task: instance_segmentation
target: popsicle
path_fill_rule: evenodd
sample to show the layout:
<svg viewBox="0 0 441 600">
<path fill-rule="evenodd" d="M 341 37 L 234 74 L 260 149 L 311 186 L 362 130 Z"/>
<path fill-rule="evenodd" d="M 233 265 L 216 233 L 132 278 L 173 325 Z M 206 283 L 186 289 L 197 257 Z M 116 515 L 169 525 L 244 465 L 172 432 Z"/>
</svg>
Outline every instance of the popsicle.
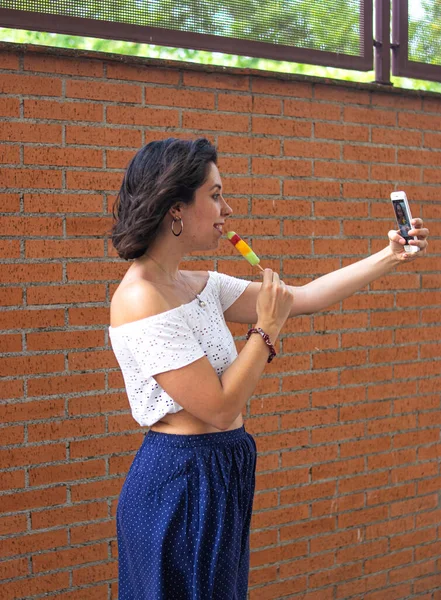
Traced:
<svg viewBox="0 0 441 600">
<path fill-rule="evenodd" d="M 263 271 L 262 267 L 259 265 L 260 261 L 259 257 L 257 256 L 244 240 L 243 241 L 237 233 L 233 231 L 230 231 L 225 234 L 229 240 L 233 245 L 248 262 L 253 266 L 257 266 Z"/>
</svg>

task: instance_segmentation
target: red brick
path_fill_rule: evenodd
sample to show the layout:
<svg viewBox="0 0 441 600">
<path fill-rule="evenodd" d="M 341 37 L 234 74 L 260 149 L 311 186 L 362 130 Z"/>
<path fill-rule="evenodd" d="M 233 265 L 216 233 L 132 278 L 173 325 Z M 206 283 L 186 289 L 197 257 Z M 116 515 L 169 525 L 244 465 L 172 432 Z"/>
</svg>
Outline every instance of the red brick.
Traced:
<svg viewBox="0 0 441 600">
<path fill-rule="evenodd" d="M 315 99 L 334 101 L 341 103 L 364 104 L 370 104 L 370 93 L 366 90 L 351 89 L 343 86 L 336 86 L 330 85 L 328 82 L 325 84 L 316 83 L 314 87 L 314 95 Z"/>
<path fill-rule="evenodd" d="M 47 372 L 64 371 L 64 360 L 62 355 L 52 355 L 49 362 L 47 356 L 19 356 L 0 359 L 0 373 L 2 376 L 19 375 L 26 375 L 43 373 Z"/>
<path fill-rule="evenodd" d="M 22 300 L 23 294 L 21 289 L 17 287 L 12 287 L 10 286 L 7 288 L 0 289 L 0 305 L 4 307 L 9 306 L 16 306 L 22 304 Z M 1 315 L 0 316 L 0 325 L 3 321 Z M 8 316 L 6 316 L 6 320 L 8 320 Z"/>
<path fill-rule="evenodd" d="M 16 426 L 2 427 L 2 436 L 1 440 L 0 445 L 5 447 L 11 445 L 22 444 L 24 441 L 24 426 Z"/>
<path fill-rule="evenodd" d="M 62 219 L 53 217 L 49 218 L 37 217 L 0 217 L 0 226 L 3 235 L 24 237 L 31 236 L 60 236 L 63 234 Z"/>
<path fill-rule="evenodd" d="M 26 558 L 17 559 L 8 561 L 5 561 L 0 564 L 0 580 L 9 579 L 16 577 L 21 577 L 29 574 L 29 562 Z"/>
<path fill-rule="evenodd" d="M 221 157 L 218 163 L 218 167 L 221 174 L 228 173 L 246 174 L 249 173 L 249 159 L 245 158 L 229 157 Z"/>
<path fill-rule="evenodd" d="M 433 148 L 441 148 L 441 134 L 425 132 L 424 135 L 424 144 L 422 144 L 426 147 Z M 422 145 L 420 144 L 411 144 L 417 146 Z M 422 133 L 418 135 L 422 136 Z"/>
<path fill-rule="evenodd" d="M 13 188 L 25 189 L 28 188 L 61 188 L 62 174 L 60 171 L 45 169 L 35 170 L 31 169 L 11 168 L 7 168 L 3 169 L 0 169 L 0 177 L 4 185 Z"/>
<path fill-rule="evenodd" d="M 65 567 L 71 567 L 75 565 L 88 564 L 86 563 L 106 560 L 108 556 L 107 548 L 105 543 L 89 545 L 83 547 L 71 548 L 54 552 L 49 552 L 37 554 L 32 557 L 32 562 L 33 570 L 35 573 L 59 569 Z"/>
<path fill-rule="evenodd" d="M 21 254 L 20 244 L 20 240 L 0 240 L 0 255 L 4 258 L 19 258 Z"/>
<path fill-rule="evenodd" d="M 407 166 L 405 167 L 389 165 L 388 166 L 372 165 L 371 168 L 371 178 L 374 180 L 391 181 L 396 182 L 394 181 L 403 182 L 407 181 L 422 182 L 422 171 L 420 168 Z"/>
<path fill-rule="evenodd" d="M 15 52 L 8 52 L 3 49 L 1 52 L 0 61 L 0 68 L 2 69 L 19 70 L 19 58 Z"/>
<path fill-rule="evenodd" d="M 64 415 L 64 404 L 62 400 L 42 400 L 44 401 L 11 403 L 0 405 L 0 418 L 3 423 L 12 422 L 29 421 L 27 420 L 47 418 Z"/>
<path fill-rule="evenodd" d="M 0 534 L 3 535 L 22 532 L 27 529 L 27 516 L 24 514 L 20 514 L 18 515 L 2 517 L 0 519 Z"/>
<path fill-rule="evenodd" d="M 70 304 L 80 302 L 103 302 L 105 299 L 105 286 L 96 284 L 86 285 L 88 284 L 76 285 L 71 285 L 45 286 L 40 286 L 29 288 L 27 292 L 27 297 L 29 305 L 36 304 Z"/>
<path fill-rule="evenodd" d="M 353 387 L 345 390 L 344 388 L 336 390 L 321 392 L 314 392 L 312 395 L 312 406 L 324 406 L 351 403 L 364 400 L 365 398 L 365 392 L 364 387 Z"/>
<path fill-rule="evenodd" d="M 34 240 L 30 240 L 26 242 L 26 256 L 30 258 L 40 258 L 95 257 L 103 256 L 103 240 L 87 240 L 44 240 L 40 241 Z"/>
<path fill-rule="evenodd" d="M 250 415 L 258 414 L 282 412 L 289 410 L 298 410 L 309 406 L 308 398 L 306 394 L 291 394 L 288 396 L 278 396 L 252 399 L 250 405 Z M 265 391 L 264 387 L 265 382 L 278 381 L 280 380 L 276 380 L 261 379 L 259 386 L 259 392 L 264 393 Z M 276 390 L 268 389 L 269 392 Z M 258 395 L 256 392 L 254 396 Z"/>
<path fill-rule="evenodd" d="M 419 132 L 405 130 L 401 129 L 398 132 L 396 129 L 384 128 L 378 128 L 372 127 L 372 136 L 371 141 L 376 144 L 381 144 L 397 146 L 416 146 L 418 147 L 422 145 L 422 134 Z M 425 133 L 425 141 L 427 135 Z"/>
<path fill-rule="evenodd" d="M 43 77 L 15 74 L 3 73 L 1 78 L 0 89 L 1 93 L 10 94 L 36 95 L 53 96 L 61 96 L 62 92 L 62 80 L 55 77 Z"/>
<path fill-rule="evenodd" d="M 0 164 L 16 164 L 20 163 L 20 150 L 18 146 L 4 145 L 0 145 Z"/>
<path fill-rule="evenodd" d="M 359 563 L 352 565 L 348 565 L 331 569 L 326 569 L 322 571 L 318 568 L 317 573 L 310 576 L 310 588 L 320 587 L 349 579 L 354 579 L 359 577 L 362 572 L 362 565 Z"/>
<path fill-rule="evenodd" d="M 389 575 L 391 583 L 398 583 L 402 581 L 410 581 L 415 580 L 423 575 L 434 573 L 436 570 L 435 560 L 429 561 L 413 565 L 406 565 L 406 567 L 397 568 L 390 571 Z M 429 598 L 426 600 L 430 600 L 430 596 Z"/>
<path fill-rule="evenodd" d="M 296 375 L 283 378 L 283 392 L 333 387 L 337 386 L 338 376 L 337 372 L 332 372 L 328 373 L 312 373 Z"/>
<path fill-rule="evenodd" d="M 34 593 L 45 595 L 50 592 L 69 587 L 69 573 L 65 572 L 60 572 L 58 573 L 51 573 L 50 575 L 36 576 L 29 577 L 10 582 L 0 585 L 0 595 L 3 600 L 14 600 L 17 598 L 25 598 L 31 586 Z"/>
<path fill-rule="evenodd" d="M 64 331 L 45 333 L 28 333 L 26 337 L 28 350 L 50 350 L 76 348 L 87 348 L 104 345 L 104 331 L 88 331 Z"/>
<path fill-rule="evenodd" d="M 372 539 L 382 537 L 388 537 L 404 531 L 410 531 L 414 529 L 414 517 L 406 517 L 399 519 L 389 520 L 385 522 L 367 526 L 366 529 L 366 539 Z"/>
<path fill-rule="evenodd" d="M 89 150 L 72 148 L 62 149 L 56 148 L 24 147 L 24 164 L 32 164 L 60 166 L 70 166 L 103 167 L 103 154 L 101 150 Z"/>
<path fill-rule="evenodd" d="M 301 196 L 324 197 L 340 197 L 340 184 L 336 182 L 325 182 L 302 180 L 304 181 L 288 180 L 284 181 L 283 191 L 284 195 L 291 196 Z"/>
<path fill-rule="evenodd" d="M 11 193 L 0 193 L 0 201 L 2 208 L 2 212 L 7 213 L 20 212 L 20 195 Z"/>
<path fill-rule="evenodd" d="M 311 124 L 307 122 L 298 121 L 290 119 L 289 120 L 281 118 L 271 117 L 252 117 L 252 132 L 263 134 L 284 136 L 289 137 L 310 137 L 311 133 Z"/>
<path fill-rule="evenodd" d="M 75 218 L 66 218 L 66 232 L 67 236 L 103 236 L 110 231 L 112 224 L 112 219 L 109 217 L 75 217 Z M 111 262 L 108 266 L 101 263 L 101 269 L 106 267 L 113 268 L 116 273 L 120 265 L 115 265 Z"/>
<path fill-rule="evenodd" d="M 368 166 L 366 165 L 331 162 L 319 161 L 314 161 L 314 175 L 318 177 L 340 179 L 362 179 L 364 180 L 368 178 Z"/>
<path fill-rule="evenodd" d="M 401 111 L 398 115 L 398 123 L 399 127 L 415 129 L 432 130 L 441 130 L 441 117 L 437 117 L 433 115 L 417 114 L 414 112 L 407 112 Z"/>
<path fill-rule="evenodd" d="M 345 145 L 343 150 L 345 160 L 352 160 L 368 162 L 378 162 L 395 163 L 395 149 L 379 147 L 355 145 Z"/>
<path fill-rule="evenodd" d="M 66 144 L 90 145 L 92 140 L 94 146 L 118 146 L 129 147 L 138 149 L 141 145 L 142 141 L 142 133 L 137 129 L 127 129 L 119 128 L 113 129 L 110 127 L 97 127 L 73 125 L 71 126 L 66 126 Z M 119 110 L 123 110 L 120 106 Z M 53 127 L 59 127 L 54 125 Z"/>
<path fill-rule="evenodd" d="M 253 137 L 235 136 L 225 136 L 219 135 L 218 140 L 217 148 L 220 153 L 224 152 L 231 154 L 269 155 L 274 156 L 280 155 L 280 141 L 275 139 Z"/>
<path fill-rule="evenodd" d="M 0 315 L 0 329 L 42 328 L 54 326 L 62 326 L 64 323 L 64 316 L 62 310 L 44 310 L 38 311 L 28 310 L 16 310 L 4 312 Z"/>
<path fill-rule="evenodd" d="M 143 64 L 138 66 L 132 65 L 115 63 L 109 62 L 106 66 L 106 74 L 109 79 L 118 79 L 140 81 L 149 83 L 170 84 L 178 84 L 180 75 L 178 71 L 174 69 L 165 69 L 150 65 L 145 65 Z"/>
<path fill-rule="evenodd" d="M 387 436 L 382 437 L 376 437 L 372 439 L 367 439 L 356 441 L 352 441 L 340 444 L 340 456 L 343 458 L 352 456 L 367 455 L 380 452 L 384 452 L 391 449 L 391 439 Z"/>
<path fill-rule="evenodd" d="M 317 142 L 297 140 L 284 140 L 284 152 L 285 156 L 293 156 L 317 158 L 339 159 L 341 154 L 341 149 L 339 144 Z"/>
<path fill-rule="evenodd" d="M 393 126 L 397 124 L 397 112 L 394 110 L 381 110 L 371 107 L 366 108 L 352 107 L 344 107 L 344 120 L 350 122 L 380 125 L 386 125 Z"/>
<path fill-rule="evenodd" d="M 33 442 L 45 440 L 55 440 L 67 438 L 75 438 L 105 433 L 105 427 L 104 418 L 98 417 L 83 417 L 63 420 L 49 421 L 45 423 L 35 424 L 28 425 L 28 437 L 29 441 Z"/>
<path fill-rule="evenodd" d="M 284 116 L 293 116 L 299 118 L 305 118 L 315 120 L 326 120 L 341 121 L 342 111 L 340 106 L 333 104 L 329 104 L 321 102 L 312 102 L 308 100 L 284 100 Z"/>
<path fill-rule="evenodd" d="M 185 129 L 193 129 L 207 131 L 219 131 L 242 132 L 247 132 L 249 129 L 249 117 L 247 116 L 212 113 L 186 112 L 183 115 L 182 127 Z"/>
<path fill-rule="evenodd" d="M 24 202 L 25 212 L 50 213 L 73 213 L 78 212 L 82 213 L 97 212 L 101 212 L 103 203 L 102 196 L 97 194 L 65 194 L 61 195 L 57 194 L 24 194 Z"/>
<path fill-rule="evenodd" d="M 20 117 L 20 102 L 19 98 L 12 98 L 4 97 L 0 99 L 0 115 L 7 117 Z"/>
<path fill-rule="evenodd" d="M 314 130 L 315 138 L 332 139 L 334 140 L 368 142 L 369 138 L 369 131 L 368 127 L 343 124 L 319 123 L 315 123 Z"/>
<path fill-rule="evenodd" d="M 252 111 L 253 102 L 253 98 L 247 94 L 242 95 L 234 94 L 218 94 L 218 110 L 222 111 L 233 112 L 243 112 L 248 113 Z M 198 104 L 194 104 L 191 108 L 214 108 L 214 104 L 212 103 L 208 106 L 198 106 Z"/>
<path fill-rule="evenodd" d="M 441 166 L 441 153 L 433 150 L 411 150 L 399 149 L 398 152 L 398 163 L 409 165 L 430 165 Z"/>
<path fill-rule="evenodd" d="M 280 565 L 280 574 L 283 579 L 284 578 L 295 575 L 304 574 L 308 574 L 320 571 L 322 570 L 327 571 L 327 567 L 331 567 L 334 563 L 332 552 L 318 556 L 305 558 Z M 314 575 L 310 575 L 311 579 Z"/>
<path fill-rule="evenodd" d="M 298 431 L 300 432 L 280 433 L 275 435 L 263 436 L 257 436 L 256 441 L 257 447 L 259 452 L 266 452 L 306 444 L 308 437 L 308 433 L 305 431 Z"/>
<path fill-rule="evenodd" d="M 121 173 L 110 173 L 102 171 L 88 171 L 84 172 L 78 171 L 68 171 L 66 174 L 66 185 L 68 189 L 89 190 L 93 191 L 100 190 L 104 190 L 115 191 L 119 189 L 123 178 Z"/>
<path fill-rule="evenodd" d="M 24 470 L 16 470 L 9 472 L 3 472 L 0 479 L 0 489 L 3 491 L 16 489 L 20 489 L 25 487 L 25 474 Z"/>
<path fill-rule="evenodd" d="M 277 79 L 258 77 L 253 77 L 251 81 L 252 83 L 252 89 L 253 93 L 260 93 L 272 95 L 277 95 L 291 97 L 310 98 L 312 95 L 312 87 L 310 83 Z"/>
<path fill-rule="evenodd" d="M 333 460 L 337 458 L 338 451 L 337 446 L 321 446 L 323 447 L 318 447 L 296 450 L 288 452 L 284 452 L 282 455 L 282 467 L 291 467 L 301 465 L 319 463 L 330 460 Z M 286 415 L 286 417 L 294 417 L 298 415 Z M 301 415 L 302 413 L 297 413 Z"/>
<path fill-rule="evenodd" d="M 188 71 L 184 71 L 183 76 L 183 87 L 205 87 L 217 89 L 226 89 L 246 91 L 249 89 L 249 79 L 247 76 L 239 75 L 232 75 L 215 73 L 207 73 Z"/>
<path fill-rule="evenodd" d="M 70 102 L 66 101 L 62 102 L 43 100 L 24 99 L 24 117 L 34 119 L 43 119 L 73 121 L 84 121 L 99 122 L 103 121 L 103 109 L 102 105 L 85 102 Z"/>
<path fill-rule="evenodd" d="M 111 168 L 125 169 L 133 157 L 134 153 L 130 150 L 106 150 L 106 167 Z"/>
<path fill-rule="evenodd" d="M 101 77 L 103 74 L 103 65 L 101 61 L 84 60 L 78 60 L 78 58 L 59 57 L 51 55 L 25 54 L 24 59 L 24 70 L 36 72 L 57 73 L 61 74 L 86 76 L 93 77 Z"/>
<path fill-rule="evenodd" d="M 82 307 L 80 308 L 71 308 L 68 312 L 70 325 L 108 325 L 109 319 L 109 312 L 108 308 L 102 307 Z"/>
<path fill-rule="evenodd" d="M 132 103 L 138 103 L 142 102 L 142 90 L 140 86 L 128 84 L 100 82 L 68 79 L 66 82 L 66 96 L 69 98 L 81 98 L 95 100 L 101 100 L 107 102 Z"/>
<path fill-rule="evenodd" d="M 252 158 L 252 173 L 257 174 L 282 175 L 299 177 L 306 176 L 310 176 L 312 173 L 312 163 L 309 161 L 294 160 L 286 159 L 279 159 L 273 158 L 269 159 L 263 158 Z"/>
<path fill-rule="evenodd" d="M 58 486 L 49 488 L 22 492 L 16 492 L 2 496 L 2 508 L 4 512 L 8 512 L 33 509 L 34 508 L 48 507 L 52 505 L 60 504 L 66 502 L 67 495 L 65 486 Z M 23 554 L 27 552 L 35 550 L 35 546 L 31 544 L 27 547 L 19 542 L 30 541 L 29 537 L 16 536 L 10 540 L 12 547 L 6 548 L 6 544 L 3 550 L 3 556 L 8 556 L 8 552 L 11 554 Z M 48 542 L 48 548 L 53 548 L 55 544 L 55 538 L 52 543 Z M 61 529 L 57 533 L 58 534 L 66 535 Z M 31 538 L 36 542 L 39 538 L 34 536 Z M 44 549 L 44 546 L 37 546 L 38 550 Z M 49 535 L 51 534 L 43 534 L 43 538 Z M 47 453 L 47 459 L 49 460 L 49 453 Z"/>
<path fill-rule="evenodd" d="M 49 485 L 58 482 L 65 482 L 86 479 L 92 479 L 104 476 L 106 473 L 106 466 L 104 460 L 88 460 L 86 461 L 80 461 L 61 464 L 54 466 L 47 466 L 30 469 L 29 480 L 31 486 Z M 82 433 L 80 430 L 79 434 L 81 437 Z"/>
<path fill-rule="evenodd" d="M 252 112 L 256 114 L 275 115 L 281 115 L 282 104 L 281 100 L 267 97 L 263 97 L 252 95 Z"/>
</svg>

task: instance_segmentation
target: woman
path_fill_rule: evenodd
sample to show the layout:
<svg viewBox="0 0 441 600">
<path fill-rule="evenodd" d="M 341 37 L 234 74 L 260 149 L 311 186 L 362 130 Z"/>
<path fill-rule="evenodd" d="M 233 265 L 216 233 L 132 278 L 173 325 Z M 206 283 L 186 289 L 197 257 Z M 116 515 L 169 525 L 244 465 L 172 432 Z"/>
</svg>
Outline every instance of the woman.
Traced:
<svg viewBox="0 0 441 600">
<path fill-rule="evenodd" d="M 414 234 L 421 252 L 408 256 L 403 249 L 404 240 L 395 232 L 389 232 L 389 246 L 375 255 L 298 288 L 286 286 L 275 272 L 265 268 L 262 283 L 253 283 L 213 272 L 178 270 L 183 257 L 195 251 L 216 250 L 232 211 L 223 196 L 215 148 L 206 140 L 186 141 L 170 139 L 151 143 L 140 150 L 129 165 L 119 195 L 112 238 L 120 257 L 134 260 L 112 298 L 110 337 L 121 368 L 134 417 L 140 424 L 151 428 L 134 460 L 121 493 L 117 516 L 119 559 L 119 600 L 163 599 L 184 600 L 242 600 L 246 598 L 249 562 L 249 531 L 253 496 L 256 452 L 254 441 L 243 427 L 242 410 L 275 352 L 274 345 L 287 317 L 314 313 L 348 296 L 400 264 L 426 254 L 428 232 L 420 219 L 414 219 Z M 224 320 L 241 323 L 256 323 L 239 355 Z"/>
</svg>

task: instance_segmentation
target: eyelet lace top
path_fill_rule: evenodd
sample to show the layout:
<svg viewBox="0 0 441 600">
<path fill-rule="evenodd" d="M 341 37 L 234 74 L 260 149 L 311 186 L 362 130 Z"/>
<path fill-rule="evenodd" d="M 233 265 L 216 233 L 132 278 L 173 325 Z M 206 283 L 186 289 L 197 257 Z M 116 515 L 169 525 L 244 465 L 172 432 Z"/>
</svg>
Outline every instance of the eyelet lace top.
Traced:
<svg viewBox="0 0 441 600">
<path fill-rule="evenodd" d="M 219 377 L 237 357 L 237 352 L 233 338 L 225 322 L 224 313 L 244 291 L 251 282 L 215 272 L 209 270 L 209 276 L 206 286 L 199 295 L 206 305 L 200 308 L 197 299 L 162 313 L 116 327 L 109 327 L 109 331 L 112 347 L 122 372 L 129 401 L 134 419 L 142 426 L 150 426 L 169 413 L 175 413 L 183 409 L 159 385 L 154 378 L 156 374 L 180 368 L 206 356 Z"/>
</svg>

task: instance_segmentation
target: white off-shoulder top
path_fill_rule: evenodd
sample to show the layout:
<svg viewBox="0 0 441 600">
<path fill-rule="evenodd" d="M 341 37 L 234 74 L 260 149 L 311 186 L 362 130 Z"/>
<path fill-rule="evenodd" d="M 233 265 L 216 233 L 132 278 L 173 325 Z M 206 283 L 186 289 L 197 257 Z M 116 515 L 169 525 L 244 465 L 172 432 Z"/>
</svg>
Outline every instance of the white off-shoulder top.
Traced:
<svg viewBox="0 0 441 600">
<path fill-rule="evenodd" d="M 205 287 L 198 296 L 205 302 L 205 307 L 200 307 L 197 299 L 162 313 L 116 327 L 108 327 L 112 347 L 122 372 L 133 417 L 142 426 L 151 426 L 169 413 L 175 413 L 183 409 L 159 385 L 154 378 L 156 374 L 180 368 L 206 356 L 219 377 L 238 356 L 232 335 L 225 322 L 224 313 L 246 289 L 250 282 L 209 270 L 209 277 Z"/>
</svg>

